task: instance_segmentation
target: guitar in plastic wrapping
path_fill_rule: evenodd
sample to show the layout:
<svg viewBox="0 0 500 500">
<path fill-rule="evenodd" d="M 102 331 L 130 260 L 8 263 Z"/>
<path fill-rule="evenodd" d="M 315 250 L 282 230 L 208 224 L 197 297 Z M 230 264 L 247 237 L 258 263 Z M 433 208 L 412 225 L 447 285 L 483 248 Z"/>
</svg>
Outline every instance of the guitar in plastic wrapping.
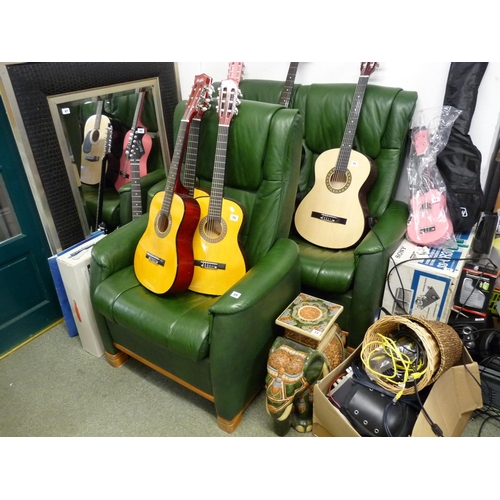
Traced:
<svg viewBox="0 0 500 500">
<path fill-rule="evenodd" d="M 430 167 L 426 158 L 429 144 L 428 130 L 423 127 L 413 132 L 413 142 L 416 158 L 420 160 L 417 166 L 420 177 L 420 188 L 415 191 L 410 200 L 410 215 L 407 226 L 407 238 L 414 243 L 421 246 L 431 246 L 443 243 L 453 236 L 454 232 L 452 222 L 447 211 L 447 201 L 445 193 L 436 188 L 428 172 Z"/>
<path fill-rule="evenodd" d="M 366 201 L 367 192 L 375 180 L 377 173 L 375 162 L 359 152 L 352 149 L 361 109 L 369 77 L 377 67 L 378 63 L 367 62 L 361 64 L 360 76 L 357 84 L 341 146 L 340 148 L 327 150 L 318 157 L 315 164 L 315 183 L 309 192 L 300 203 L 294 215 L 294 221 L 297 232 L 306 240 L 321 247 L 333 249 L 343 249 L 351 247 L 360 241 L 365 234 L 367 225 L 368 207 Z"/>
<path fill-rule="evenodd" d="M 290 103 L 292 93 L 297 72 L 299 63 L 297 62 L 291 62 L 289 68 L 287 75 L 286 81 L 284 86 L 280 97 L 279 104 L 284 106 L 288 108 Z"/>
<path fill-rule="evenodd" d="M 147 174 L 147 161 L 152 148 L 152 137 L 147 133 L 147 129 L 141 121 L 141 115 L 145 100 L 146 92 L 140 91 L 138 97 L 134 116 L 132 126 L 125 136 L 123 144 L 123 151 L 120 161 L 120 165 L 119 174 L 115 182 L 114 186 L 117 191 L 126 183 L 131 182 L 131 190 L 132 218 L 134 219 L 143 214 L 142 203 L 142 195 L 140 185 L 140 178 Z"/>
<path fill-rule="evenodd" d="M 246 274 L 246 261 L 239 243 L 239 236 L 244 220 L 244 212 L 239 203 L 223 197 L 224 191 L 225 167 L 230 122 L 237 113 L 238 98 L 240 94 L 238 84 L 235 80 L 229 78 L 221 82 L 219 91 L 218 108 L 219 121 L 214 168 L 210 195 L 203 195 L 196 198 L 200 206 L 200 222 L 193 238 L 194 264 L 194 274 L 189 289 L 195 292 L 212 295 L 222 295 Z"/>
<path fill-rule="evenodd" d="M 187 289 L 193 276 L 194 263 L 192 242 L 200 217 L 200 207 L 195 199 L 187 195 L 175 193 L 175 186 L 179 172 L 179 167 L 191 121 L 197 110 L 207 105 L 205 97 L 207 86 L 211 85 L 211 78 L 204 73 L 196 76 L 179 128 L 170 167 L 165 190 L 156 194 L 151 202 L 146 230 L 138 242 L 134 257 L 134 270 L 137 278 L 142 285 L 151 291 L 158 294 L 183 292 Z"/>
<path fill-rule="evenodd" d="M 84 138 L 82 146 L 82 151 L 80 175 L 81 182 L 90 185 L 95 185 L 100 183 L 102 162 L 106 154 L 106 142 L 111 124 L 109 118 L 102 113 L 104 102 L 102 99 L 97 102 L 96 114 L 87 119 L 84 129 Z"/>
</svg>

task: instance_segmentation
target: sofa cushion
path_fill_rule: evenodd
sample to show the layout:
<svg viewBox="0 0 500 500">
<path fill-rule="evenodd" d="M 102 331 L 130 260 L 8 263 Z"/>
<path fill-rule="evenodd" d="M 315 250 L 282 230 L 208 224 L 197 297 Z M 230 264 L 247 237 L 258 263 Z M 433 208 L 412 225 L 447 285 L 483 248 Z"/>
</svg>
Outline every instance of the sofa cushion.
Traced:
<svg viewBox="0 0 500 500">
<path fill-rule="evenodd" d="M 94 294 L 93 301 L 100 313 L 113 322 L 120 324 L 135 332 L 138 336 L 142 336 L 162 347 L 195 361 L 208 357 L 210 340 L 210 317 L 207 309 L 219 298 L 190 292 L 167 296 L 161 296 L 152 293 L 142 286 L 137 279 L 132 265 L 112 275 L 97 286 Z M 131 316 L 129 311 L 141 311 Z"/>
<path fill-rule="evenodd" d="M 293 233 L 290 237 L 295 240 L 299 246 L 300 255 L 301 277 L 302 284 L 308 287 L 313 287 L 331 293 L 337 293 L 341 294 L 346 292 L 351 288 L 355 275 L 355 255 L 353 249 L 341 250 L 334 251 L 330 249 L 322 248 L 309 243 Z"/>
</svg>

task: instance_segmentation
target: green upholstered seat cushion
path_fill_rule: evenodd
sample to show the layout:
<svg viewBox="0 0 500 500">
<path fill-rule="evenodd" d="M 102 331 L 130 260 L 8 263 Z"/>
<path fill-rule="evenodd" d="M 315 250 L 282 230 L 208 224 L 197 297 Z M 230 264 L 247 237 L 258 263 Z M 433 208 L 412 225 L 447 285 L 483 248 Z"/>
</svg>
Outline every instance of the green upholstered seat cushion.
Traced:
<svg viewBox="0 0 500 500">
<path fill-rule="evenodd" d="M 341 250 L 336 251 L 319 247 L 309 243 L 292 233 L 291 238 L 295 240 L 299 247 L 300 257 L 301 281 L 306 287 L 311 287 L 331 293 L 344 293 L 351 289 L 356 270 L 355 261 L 355 254 L 353 249 Z"/>
<path fill-rule="evenodd" d="M 170 296 L 160 296 L 152 293 L 142 286 L 137 279 L 134 272 L 133 266 L 129 266 L 113 274 L 98 285 L 93 296 L 93 301 L 100 313 L 115 323 L 120 324 L 135 332 L 136 336 L 142 336 L 161 347 L 180 355 L 196 361 L 206 358 L 209 353 L 210 316 L 207 309 L 219 298 L 190 292 L 182 293 Z M 129 313 L 134 310 L 134 314 Z"/>
</svg>

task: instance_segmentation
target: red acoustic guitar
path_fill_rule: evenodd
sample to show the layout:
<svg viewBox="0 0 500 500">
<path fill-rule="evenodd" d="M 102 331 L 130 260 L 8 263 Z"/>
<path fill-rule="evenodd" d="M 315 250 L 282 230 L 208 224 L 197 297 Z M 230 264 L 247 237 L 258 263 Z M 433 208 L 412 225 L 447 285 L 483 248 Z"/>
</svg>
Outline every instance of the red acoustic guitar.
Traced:
<svg viewBox="0 0 500 500">
<path fill-rule="evenodd" d="M 407 238 L 414 243 L 421 246 L 437 246 L 451 238 L 454 232 L 452 222 L 448 215 L 446 195 L 443 191 L 437 189 L 430 172 L 433 166 L 431 163 L 432 159 L 428 153 L 429 147 L 429 138 L 427 129 L 423 127 L 412 133 L 414 152 L 417 163 L 416 167 L 419 180 L 410 200 L 410 215 L 407 226 Z"/>
<path fill-rule="evenodd" d="M 200 216 L 200 207 L 195 199 L 187 195 L 174 193 L 179 171 L 179 167 L 191 121 L 197 110 L 207 106 L 206 97 L 206 90 L 213 80 L 205 74 L 197 75 L 180 124 L 165 190 L 155 195 L 151 202 L 147 227 L 136 248 L 134 259 L 134 270 L 139 282 L 151 291 L 158 294 L 182 292 L 186 290 L 191 282 L 194 268 L 194 262 L 192 241 Z"/>
</svg>

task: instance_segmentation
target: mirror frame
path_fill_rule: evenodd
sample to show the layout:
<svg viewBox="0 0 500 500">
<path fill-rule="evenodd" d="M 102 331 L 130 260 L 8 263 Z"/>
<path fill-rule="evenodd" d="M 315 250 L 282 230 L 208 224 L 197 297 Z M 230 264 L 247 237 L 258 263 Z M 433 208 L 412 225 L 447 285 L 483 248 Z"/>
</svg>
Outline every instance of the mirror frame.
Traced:
<svg viewBox="0 0 500 500">
<path fill-rule="evenodd" d="M 117 92 L 146 80 L 156 80 L 158 84 L 158 109 L 163 113 L 158 121 L 159 133 L 165 137 L 164 166 L 168 168 L 170 157 L 169 151 L 173 150 L 173 134 L 172 127 L 174 110 L 180 98 L 176 63 L 172 63 L 64 62 L 60 63 L 7 63 L 0 66 L 0 87 L 25 169 L 51 250 L 54 254 L 82 241 L 88 235 L 89 229 L 77 181 L 73 172 L 69 172 L 60 143 L 60 137 L 49 106 L 51 98 L 89 91 L 102 92 L 103 87 Z"/>
</svg>

